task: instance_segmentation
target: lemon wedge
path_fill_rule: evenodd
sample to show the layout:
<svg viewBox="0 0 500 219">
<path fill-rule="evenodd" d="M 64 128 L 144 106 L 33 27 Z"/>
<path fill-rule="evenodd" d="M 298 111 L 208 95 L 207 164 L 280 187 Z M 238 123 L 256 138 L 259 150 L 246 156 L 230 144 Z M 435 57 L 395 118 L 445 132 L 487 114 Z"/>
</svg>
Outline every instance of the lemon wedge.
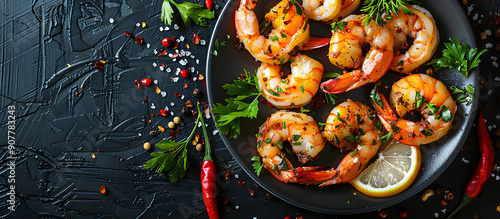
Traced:
<svg viewBox="0 0 500 219">
<path fill-rule="evenodd" d="M 354 179 L 350 181 L 351 185 L 355 187 L 359 191 L 367 195 L 377 197 L 385 197 L 394 195 L 400 193 L 410 186 L 415 179 L 419 172 L 421 163 L 421 155 L 419 147 L 409 146 L 393 140 L 390 143 L 382 145 L 377 160 L 370 165 L 359 175 Z"/>
</svg>

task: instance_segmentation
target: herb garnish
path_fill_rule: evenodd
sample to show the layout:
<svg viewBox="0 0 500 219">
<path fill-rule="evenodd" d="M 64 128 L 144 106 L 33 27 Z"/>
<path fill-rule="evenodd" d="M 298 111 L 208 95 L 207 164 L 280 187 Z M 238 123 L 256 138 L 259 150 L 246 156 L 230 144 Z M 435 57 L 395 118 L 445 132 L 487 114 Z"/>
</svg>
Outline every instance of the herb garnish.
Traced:
<svg viewBox="0 0 500 219">
<path fill-rule="evenodd" d="M 252 162 L 253 160 L 253 164 L 252 165 L 258 177 L 259 176 L 260 176 L 261 171 L 263 167 L 264 163 L 261 162 L 261 157 L 259 156 L 253 156 L 251 159 Z"/>
<path fill-rule="evenodd" d="M 174 11 L 170 4 L 171 2 L 177 8 L 180 14 L 182 19 L 185 26 L 189 26 L 191 23 L 191 19 L 196 25 L 203 26 L 207 26 L 207 19 L 214 19 L 214 11 L 207 9 L 203 9 L 203 5 L 192 3 L 191 2 L 177 3 L 173 0 L 164 0 L 162 5 L 161 16 L 161 21 L 166 24 L 171 25 Z"/>
<path fill-rule="evenodd" d="M 467 102 L 467 106 L 471 104 L 472 103 L 474 99 L 475 87 L 474 87 L 471 85 L 466 85 L 463 90 L 455 86 L 453 86 L 449 87 L 449 91 L 450 90 L 452 94 L 460 94 L 458 98 L 456 100 L 457 103 Z"/>
<path fill-rule="evenodd" d="M 438 59 L 437 64 L 439 67 L 448 68 L 454 68 L 459 70 L 463 77 L 467 78 L 471 69 L 477 67 L 481 61 L 479 58 L 483 53 L 487 51 L 487 49 L 483 49 L 481 52 L 477 53 L 477 48 L 469 49 L 468 44 L 462 43 L 454 38 L 450 38 L 451 43 L 444 43 L 446 48 L 442 52 L 442 57 Z"/>
<path fill-rule="evenodd" d="M 385 13 L 387 16 L 384 18 L 388 20 L 392 19 L 392 14 L 396 15 L 400 13 L 402 8 L 405 14 L 413 14 L 405 5 L 405 3 L 420 4 L 423 2 L 420 0 L 365 0 L 363 8 L 360 10 L 363 12 L 367 12 L 361 25 L 367 26 L 372 19 L 378 26 L 382 26 L 387 23 L 382 16 Z"/>
<path fill-rule="evenodd" d="M 155 146 L 163 150 L 159 152 L 152 152 L 151 154 L 154 158 L 151 159 L 144 164 L 142 168 L 149 169 L 156 169 L 156 172 L 159 173 L 166 172 L 169 177 L 170 183 L 175 183 L 181 178 L 185 177 L 185 172 L 189 166 L 189 163 L 187 157 L 187 147 L 197 128 L 200 122 L 204 128 L 203 116 L 198 104 L 198 112 L 195 124 L 193 129 L 189 136 L 186 140 L 181 142 L 177 142 L 170 140 L 165 139 L 158 142 Z"/>
<path fill-rule="evenodd" d="M 219 130 L 223 134 L 227 135 L 231 138 L 236 138 L 240 133 L 240 118 L 256 118 L 258 111 L 258 97 L 262 95 L 257 83 L 257 78 L 255 74 L 250 74 L 245 70 L 245 77 L 234 80 L 234 84 L 226 84 L 222 86 L 226 91 L 228 95 L 237 95 L 225 100 L 227 103 L 226 107 L 220 103 L 216 103 L 212 110 L 214 114 L 214 119 Z M 254 96 L 255 96 L 251 102 L 249 103 L 241 101 Z"/>
<path fill-rule="evenodd" d="M 333 22 L 331 25 L 331 29 L 332 29 L 331 31 L 332 33 L 338 30 L 345 30 L 343 29 L 347 26 L 347 22 L 345 21 L 339 21 L 337 22 Z"/>
</svg>

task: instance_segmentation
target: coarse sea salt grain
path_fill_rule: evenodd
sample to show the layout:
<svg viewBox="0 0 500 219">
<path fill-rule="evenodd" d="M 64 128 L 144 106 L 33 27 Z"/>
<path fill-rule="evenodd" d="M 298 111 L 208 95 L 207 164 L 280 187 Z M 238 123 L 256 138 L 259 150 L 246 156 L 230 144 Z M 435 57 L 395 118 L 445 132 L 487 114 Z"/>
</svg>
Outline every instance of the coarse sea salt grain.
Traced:
<svg viewBox="0 0 500 219">
<path fill-rule="evenodd" d="M 196 57 L 194 55 L 190 55 L 190 58 L 194 59 Z"/>
<path fill-rule="evenodd" d="M 183 42 L 185 38 L 185 37 L 181 35 L 179 38 L 180 41 Z"/>
<path fill-rule="evenodd" d="M 497 57 L 495 56 L 491 56 L 490 58 L 491 60 L 496 61 L 497 59 Z"/>
<path fill-rule="evenodd" d="M 488 43 L 484 46 L 489 49 L 489 48 L 493 48 L 493 44 L 492 43 Z"/>
<path fill-rule="evenodd" d="M 156 110 L 156 107 L 153 103 L 150 108 L 154 110 L 155 108 Z"/>
<path fill-rule="evenodd" d="M 150 48 L 150 44 L 148 42 L 146 45 L 147 48 Z"/>
<path fill-rule="evenodd" d="M 162 32 L 164 30 L 163 27 L 159 27 L 160 32 Z"/>
<path fill-rule="evenodd" d="M 158 52 L 155 48 L 153 51 L 154 54 L 157 54 Z"/>
<path fill-rule="evenodd" d="M 184 66 L 187 64 L 186 60 L 183 59 L 179 61 L 179 65 L 180 63 L 183 67 Z"/>
<path fill-rule="evenodd" d="M 163 29 L 166 31 L 170 30 L 171 29 L 167 26 Z"/>
<path fill-rule="evenodd" d="M 158 80 L 154 80 L 153 82 L 154 84 L 158 84 Z"/>
<path fill-rule="evenodd" d="M 496 77 L 495 76 L 494 81 L 500 81 L 500 77 Z"/>
<path fill-rule="evenodd" d="M 161 93 L 162 97 L 166 97 L 166 95 L 167 95 L 165 91 L 162 91 Z"/>
<path fill-rule="evenodd" d="M 178 30 L 179 28 L 180 27 L 176 24 L 174 24 L 174 30 Z"/>
<path fill-rule="evenodd" d="M 191 67 L 191 70 L 194 74 L 195 70 L 195 67 Z"/>
<path fill-rule="evenodd" d="M 435 212 L 437 213 L 434 213 L 434 216 L 437 217 L 439 216 L 439 213 Z"/>
<path fill-rule="evenodd" d="M 165 67 L 164 66 L 160 66 L 159 69 L 160 71 L 164 71 L 165 69 Z"/>
<path fill-rule="evenodd" d="M 140 23 L 136 23 L 137 28 L 138 27 L 142 25 Z"/>
<path fill-rule="evenodd" d="M 157 63 L 153 63 L 153 65 L 152 63 L 153 67 L 157 67 Z"/>
<path fill-rule="evenodd" d="M 217 129 L 213 131 L 213 135 L 215 135 L 220 131 Z"/>
<path fill-rule="evenodd" d="M 239 178 L 239 175 L 237 174 L 234 175 L 235 178 Z"/>
<path fill-rule="evenodd" d="M 200 45 L 206 45 L 206 41 L 203 39 L 200 40 Z"/>
<path fill-rule="evenodd" d="M 182 101 L 185 97 L 185 95 L 182 95 L 181 97 Z"/>
<path fill-rule="evenodd" d="M 441 211 L 444 215 L 446 213 L 446 209 L 442 209 Z"/>
<path fill-rule="evenodd" d="M 498 64 L 495 60 L 494 62 L 493 60 L 492 65 L 497 68 L 498 66 Z"/>
<path fill-rule="evenodd" d="M 169 107 L 167 106 L 166 105 L 164 109 L 167 111 L 169 111 Z"/>
<path fill-rule="evenodd" d="M 174 84 L 175 83 L 179 80 L 179 77 L 174 77 L 173 80 Z"/>
<path fill-rule="evenodd" d="M 171 68 L 168 68 L 167 67 L 166 72 L 170 73 L 171 72 Z"/>
<path fill-rule="evenodd" d="M 114 23 L 114 19 L 113 18 L 109 18 L 109 22 L 112 23 Z"/>
<path fill-rule="evenodd" d="M 487 29 L 489 30 L 485 30 L 485 32 L 489 37 L 492 33 L 491 30 Z"/>
<path fill-rule="evenodd" d="M 192 80 L 195 81 L 197 80 L 197 77 L 193 77 Z"/>
<path fill-rule="evenodd" d="M 470 15 L 470 11 L 471 13 L 474 8 L 475 4 L 471 4 L 468 8 L 468 15 Z"/>
<path fill-rule="evenodd" d="M 500 180 L 500 176 L 496 176 L 496 178 L 495 178 L 497 181 Z"/>
<path fill-rule="evenodd" d="M 170 115 L 173 116 L 174 114 L 174 112 L 172 111 L 170 111 Z"/>
<path fill-rule="evenodd" d="M 172 61 L 175 62 L 176 60 L 176 58 L 173 58 Z"/>
<path fill-rule="evenodd" d="M 196 64 L 199 64 L 199 59 L 196 59 Z"/>
<path fill-rule="evenodd" d="M 176 104 L 174 102 L 170 102 L 170 105 L 173 106 Z"/>
</svg>

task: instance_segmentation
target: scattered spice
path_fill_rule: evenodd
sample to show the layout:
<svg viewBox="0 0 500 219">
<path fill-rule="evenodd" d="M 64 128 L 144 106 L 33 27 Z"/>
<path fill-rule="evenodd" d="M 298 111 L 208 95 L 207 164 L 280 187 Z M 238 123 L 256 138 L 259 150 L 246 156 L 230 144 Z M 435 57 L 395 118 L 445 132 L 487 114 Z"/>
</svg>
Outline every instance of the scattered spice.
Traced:
<svg viewBox="0 0 500 219">
<path fill-rule="evenodd" d="M 427 200 L 430 196 L 434 195 L 434 190 L 432 189 L 428 189 L 422 194 L 421 199 L 422 197 L 422 201 L 427 201 Z"/>
<path fill-rule="evenodd" d="M 255 196 L 255 191 L 250 189 L 247 190 L 249 191 L 251 196 Z"/>
<path fill-rule="evenodd" d="M 180 75 L 184 78 L 188 78 L 189 76 L 189 74 L 187 70 L 183 69 L 180 71 Z"/>
<path fill-rule="evenodd" d="M 180 97 L 182 95 L 180 93 L 176 92 L 173 94 L 177 97 Z"/>
<path fill-rule="evenodd" d="M 93 67 L 99 71 L 103 71 L 103 63 L 101 62 L 96 62 Z"/>
<path fill-rule="evenodd" d="M 94 160 L 96 156 L 95 155 L 95 154 L 92 154 L 91 156 Z"/>
<path fill-rule="evenodd" d="M 100 187 L 99 192 L 102 194 L 106 194 L 107 191 L 106 190 L 105 186 L 101 186 L 103 187 Z"/>
<path fill-rule="evenodd" d="M 399 216 L 403 218 L 405 218 L 409 215 L 408 214 L 406 210 L 402 210 L 399 212 Z"/>
<path fill-rule="evenodd" d="M 193 35 L 193 42 L 192 40 L 193 44 L 198 45 L 200 42 L 201 37 L 197 34 L 195 32 Z"/>
<path fill-rule="evenodd" d="M 272 193 L 268 193 L 267 192 L 266 197 L 271 200 L 274 199 L 274 195 L 270 194 Z"/>
<path fill-rule="evenodd" d="M 240 186 L 244 186 L 245 185 L 245 181 L 238 181 L 238 183 Z"/>
<path fill-rule="evenodd" d="M 158 136 L 159 132 L 159 130 L 152 130 L 151 132 L 150 130 L 150 135 L 154 137 L 157 136 Z"/>
<path fill-rule="evenodd" d="M 199 143 L 197 144 L 196 145 L 196 150 L 200 152 L 203 150 L 203 145 Z"/>
<path fill-rule="evenodd" d="M 127 36 L 132 37 L 133 36 L 130 32 L 126 31 L 124 31 L 124 34 Z"/>
<path fill-rule="evenodd" d="M 385 218 L 386 218 L 388 214 L 386 210 L 381 210 L 382 211 L 379 211 L 378 215 L 380 216 L 378 217 Z"/>
<path fill-rule="evenodd" d="M 146 79 L 142 79 L 141 82 L 143 85 L 148 86 L 152 84 L 152 80 L 149 78 L 144 78 Z"/>
<path fill-rule="evenodd" d="M 201 74 L 199 74 L 198 77 L 199 81 L 204 80 L 204 76 Z"/>
<path fill-rule="evenodd" d="M 195 88 L 193 92 L 193 96 L 199 98 L 203 97 L 202 96 L 202 92 L 197 88 Z"/>
<path fill-rule="evenodd" d="M 171 122 L 168 123 L 168 127 L 171 129 L 174 129 L 175 127 L 175 123 L 171 121 Z"/>
<path fill-rule="evenodd" d="M 162 43 L 163 46 L 168 48 L 169 47 L 171 46 L 172 42 L 172 40 L 170 38 L 166 37 L 167 38 L 163 38 Z"/>
<path fill-rule="evenodd" d="M 160 111 L 160 115 L 162 116 L 166 116 L 164 117 L 168 116 L 168 113 L 166 109 L 161 109 Z"/>
<path fill-rule="evenodd" d="M 447 200 L 452 200 L 454 198 L 454 194 L 450 192 L 447 194 L 445 195 L 447 196 L 445 196 Z"/>
<path fill-rule="evenodd" d="M 174 117 L 173 121 L 174 121 L 175 124 L 180 124 L 181 122 L 181 118 L 179 117 Z"/>
<path fill-rule="evenodd" d="M 432 76 L 434 72 L 433 68 L 430 67 L 426 69 L 425 74 L 430 75 L 428 76 Z"/>
<path fill-rule="evenodd" d="M 161 93 L 161 89 L 158 87 L 156 87 L 156 93 L 159 94 Z"/>
<path fill-rule="evenodd" d="M 442 205 L 446 206 L 448 203 L 446 199 L 442 199 L 441 202 Z"/>
<path fill-rule="evenodd" d="M 165 132 L 165 128 L 161 126 L 158 126 L 158 130 L 162 132 Z"/>
<path fill-rule="evenodd" d="M 194 106 L 192 102 L 192 101 L 189 100 L 185 102 L 185 107 L 190 108 L 192 108 Z"/>
<path fill-rule="evenodd" d="M 141 44 L 141 46 L 144 42 L 144 39 L 141 37 L 136 37 L 135 39 L 135 43 Z"/>
<path fill-rule="evenodd" d="M 142 87 L 136 79 L 135 82 L 134 82 L 136 87 L 140 90 L 142 90 Z"/>
<path fill-rule="evenodd" d="M 151 149 L 151 144 L 149 142 L 145 142 L 143 145 L 144 149 L 148 151 L 149 150 Z"/>
</svg>

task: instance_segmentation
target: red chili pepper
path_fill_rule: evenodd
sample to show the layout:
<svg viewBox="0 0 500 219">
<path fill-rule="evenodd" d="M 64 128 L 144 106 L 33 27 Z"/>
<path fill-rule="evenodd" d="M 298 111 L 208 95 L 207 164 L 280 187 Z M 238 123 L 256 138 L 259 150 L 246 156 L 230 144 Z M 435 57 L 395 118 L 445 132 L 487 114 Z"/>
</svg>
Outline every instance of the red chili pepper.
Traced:
<svg viewBox="0 0 500 219">
<path fill-rule="evenodd" d="M 211 10 L 212 8 L 212 0 L 205 0 L 206 7 Z"/>
<path fill-rule="evenodd" d="M 205 146 L 205 154 L 201 169 L 201 180 L 203 199 L 210 219 L 218 219 L 219 215 L 217 209 L 216 186 L 216 167 L 212 159 L 211 154 L 211 150 L 207 132 L 203 120 L 202 113 L 198 113 L 197 120 L 202 122 L 202 127 L 204 136 L 207 140 Z M 198 111 L 200 111 L 200 104 L 197 104 Z"/>
<path fill-rule="evenodd" d="M 142 79 L 141 82 L 143 85 L 148 86 L 152 84 L 152 80 L 149 78 L 144 78 L 146 79 Z"/>
<path fill-rule="evenodd" d="M 464 195 L 459 206 L 448 218 L 449 219 L 453 217 L 457 213 L 474 198 L 478 196 L 484 184 L 490 177 L 492 170 L 493 163 L 494 159 L 494 152 L 492 144 L 484 121 L 483 113 L 480 112 L 478 124 L 479 147 L 480 147 L 481 155 L 479 163 L 477 168 L 473 176 L 468 183 L 465 190 Z"/>
<path fill-rule="evenodd" d="M 180 75 L 185 78 L 188 78 L 189 76 L 189 74 L 187 70 L 183 69 L 180 71 Z"/>
</svg>

